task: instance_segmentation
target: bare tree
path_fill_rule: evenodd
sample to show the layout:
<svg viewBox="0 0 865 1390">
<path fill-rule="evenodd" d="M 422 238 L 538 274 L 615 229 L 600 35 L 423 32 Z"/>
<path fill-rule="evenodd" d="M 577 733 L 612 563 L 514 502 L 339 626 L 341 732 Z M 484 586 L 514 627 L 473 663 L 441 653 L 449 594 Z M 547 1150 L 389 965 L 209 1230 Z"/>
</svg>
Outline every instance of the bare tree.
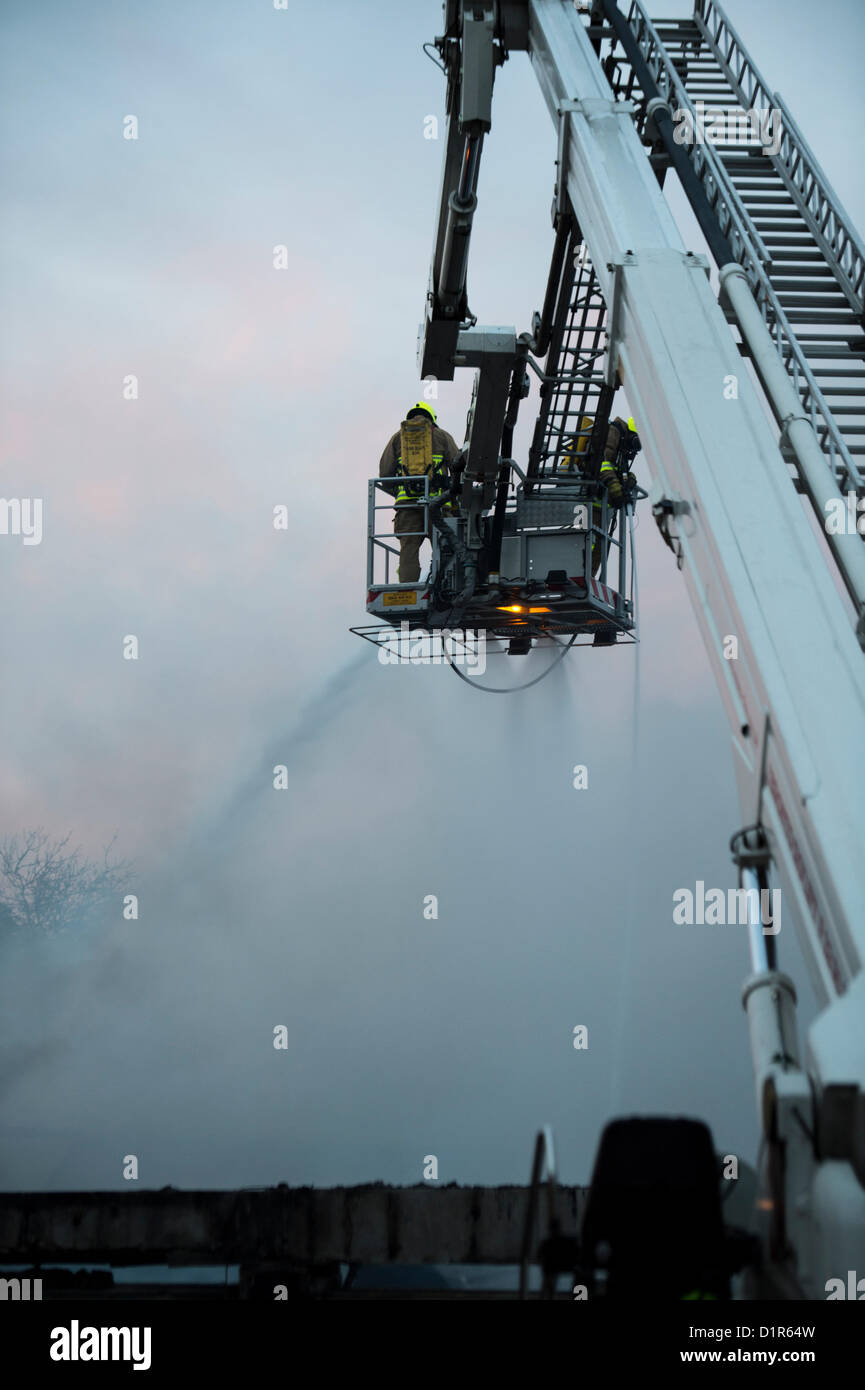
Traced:
<svg viewBox="0 0 865 1390">
<path fill-rule="evenodd" d="M 110 860 L 114 840 L 105 850 L 101 864 L 84 859 L 79 849 L 69 849 L 70 834 L 56 840 L 40 827 L 0 839 L 0 928 L 13 931 L 31 931 L 47 935 L 80 925 L 93 916 L 129 883 L 131 871 L 127 861 Z"/>
</svg>

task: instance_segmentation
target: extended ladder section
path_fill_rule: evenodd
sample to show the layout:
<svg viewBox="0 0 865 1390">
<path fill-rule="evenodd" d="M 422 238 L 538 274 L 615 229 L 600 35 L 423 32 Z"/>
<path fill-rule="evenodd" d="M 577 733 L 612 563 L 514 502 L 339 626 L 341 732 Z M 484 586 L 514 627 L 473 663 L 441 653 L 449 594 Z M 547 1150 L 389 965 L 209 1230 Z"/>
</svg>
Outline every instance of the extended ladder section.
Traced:
<svg viewBox="0 0 865 1390">
<path fill-rule="evenodd" d="M 540 405 L 528 458 L 527 479 L 541 481 L 568 473 L 573 467 L 574 456 L 590 450 L 593 437 L 606 432 L 613 390 L 607 383 L 604 365 L 608 343 L 607 309 L 584 242 L 580 241 L 577 225 L 573 224 L 560 280 L 548 348 L 540 385 Z"/>
<path fill-rule="evenodd" d="M 603 24 L 603 6 L 594 5 L 592 33 L 617 97 L 639 101 L 637 124 L 645 143 L 652 143 L 661 181 L 666 167 L 647 108 L 658 94 L 674 117 L 677 138 L 689 159 L 722 234 L 728 239 L 733 259 L 743 267 L 778 354 L 815 433 L 839 496 L 865 498 L 861 461 L 865 453 L 865 248 L 779 93 L 771 91 L 726 16 L 714 0 L 698 0 L 691 19 L 650 19 L 639 0 L 630 0 L 626 23 L 638 51 Z M 781 448 L 798 488 L 810 495 L 822 527 L 828 522 L 784 437 Z M 856 504 L 849 511 L 855 526 Z"/>
</svg>

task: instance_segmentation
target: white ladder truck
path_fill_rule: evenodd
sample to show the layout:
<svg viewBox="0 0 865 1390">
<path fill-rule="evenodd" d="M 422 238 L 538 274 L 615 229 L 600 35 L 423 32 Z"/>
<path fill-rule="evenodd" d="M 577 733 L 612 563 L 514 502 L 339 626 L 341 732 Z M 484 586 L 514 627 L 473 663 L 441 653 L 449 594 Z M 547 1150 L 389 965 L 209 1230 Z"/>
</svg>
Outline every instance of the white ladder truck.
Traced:
<svg viewBox="0 0 865 1390">
<path fill-rule="evenodd" d="M 460 365 L 477 371 L 469 432 L 451 498 L 455 513 L 440 561 L 461 569 L 448 608 L 498 632 L 492 613 L 532 612 L 524 642 L 547 632 L 589 632 L 599 613 L 609 642 L 635 635 L 625 587 L 593 589 L 588 531 L 613 532 L 606 522 L 567 526 L 577 485 L 597 500 L 597 462 L 619 385 L 632 409 L 650 473 L 652 511 L 683 573 L 730 723 L 743 827 L 731 840 L 748 926 L 751 971 L 744 988 L 762 1139 L 753 1232 L 740 1261 L 743 1297 L 825 1299 L 830 1280 L 865 1279 L 865 581 L 863 455 L 865 451 L 865 248 L 780 96 L 769 89 L 718 3 L 697 0 L 690 19 L 651 19 L 639 0 L 590 0 L 445 0 L 444 33 L 434 43 L 447 78 L 448 128 L 429 289 L 419 345 L 420 376 L 451 380 Z M 517 51 L 527 52 L 553 122 L 558 148 L 553 220 L 555 241 L 544 306 L 527 333 L 477 325 L 467 306 L 466 269 L 496 67 Z M 601 1145 L 579 1255 L 596 1289 L 627 1291 L 628 1233 L 605 1215 L 606 1194 L 628 1187 L 613 1125 Z M 771 877 L 781 890 L 785 922 L 794 919 L 821 1008 L 801 1052 L 797 1038 L 795 984 L 779 968 L 776 938 L 760 916 L 760 893 Z M 696 1225 L 698 1146 L 657 1128 L 618 1135 L 634 1158 L 661 1154 L 658 1182 L 669 1189 L 678 1162 L 686 1210 L 679 1226 Z M 542 381 L 540 410 L 525 470 L 511 458 L 513 428 L 530 369 Z M 677 175 L 711 255 L 687 248 L 663 190 L 668 174 Z M 429 590 L 402 611 L 436 626 L 433 559 Z M 576 485 L 566 465 L 577 440 L 595 462 Z M 560 561 L 545 543 L 570 544 L 580 561 Z M 380 615 L 386 587 L 370 589 L 369 611 Z M 571 617 L 558 627 L 548 615 L 567 600 Z M 432 617 L 421 618 L 418 603 L 433 592 Z M 699 139 L 722 110 L 728 124 Z"/>
</svg>

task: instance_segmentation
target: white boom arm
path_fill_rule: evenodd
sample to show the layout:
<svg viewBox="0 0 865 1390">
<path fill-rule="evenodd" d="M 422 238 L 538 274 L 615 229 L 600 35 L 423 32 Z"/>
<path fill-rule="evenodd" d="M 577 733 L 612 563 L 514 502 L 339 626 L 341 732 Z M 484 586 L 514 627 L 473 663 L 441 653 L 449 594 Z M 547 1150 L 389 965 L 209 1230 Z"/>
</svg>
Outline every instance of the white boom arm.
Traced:
<svg viewBox="0 0 865 1390">
<path fill-rule="evenodd" d="M 753 976 L 746 989 L 762 1124 L 777 1161 L 763 1206 L 776 1205 L 764 1232 L 776 1290 L 823 1299 L 826 1280 L 865 1266 L 865 1193 L 850 1161 L 862 1137 L 865 1065 L 865 662 L 843 601 L 789 478 L 776 435 L 709 284 L 706 260 L 687 252 L 624 102 L 617 104 L 578 14 L 563 0 L 529 0 L 529 54 L 551 116 L 562 131 L 568 193 L 608 305 L 616 299 L 615 326 L 622 381 L 640 430 L 650 470 L 664 496 L 682 503 L 679 526 L 686 581 L 731 725 L 743 819 L 753 823 L 758 808 L 782 891 L 782 927 L 795 920 L 823 1010 L 811 1030 L 809 1065 L 815 1096 L 797 1063 L 792 985 L 772 970 Z M 738 638 L 738 658 L 724 659 L 724 639 Z"/>
</svg>

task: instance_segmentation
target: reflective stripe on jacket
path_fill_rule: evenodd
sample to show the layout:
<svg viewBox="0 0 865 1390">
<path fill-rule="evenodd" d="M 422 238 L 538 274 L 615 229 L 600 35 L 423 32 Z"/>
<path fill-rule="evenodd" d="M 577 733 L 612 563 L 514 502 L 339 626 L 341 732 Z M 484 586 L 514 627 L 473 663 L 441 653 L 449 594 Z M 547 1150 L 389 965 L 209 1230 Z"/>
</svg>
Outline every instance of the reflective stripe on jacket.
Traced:
<svg viewBox="0 0 865 1390">
<path fill-rule="evenodd" d="M 413 475 L 410 482 L 407 476 L 398 486 L 396 497 L 396 502 L 423 500 L 424 496 L 424 488 L 423 475 Z M 433 488 L 433 482 L 437 477 L 441 479 L 444 456 L 440 454 L 432 453 L 433 470 L 430 476 L 430 485 L 428 495 L 430 499 L 441 496 L 445 487 Z M 402 470 L 402 459 L 400 454 L 396 462 L 396 470 L 399 474 Z"/>
</svg>

